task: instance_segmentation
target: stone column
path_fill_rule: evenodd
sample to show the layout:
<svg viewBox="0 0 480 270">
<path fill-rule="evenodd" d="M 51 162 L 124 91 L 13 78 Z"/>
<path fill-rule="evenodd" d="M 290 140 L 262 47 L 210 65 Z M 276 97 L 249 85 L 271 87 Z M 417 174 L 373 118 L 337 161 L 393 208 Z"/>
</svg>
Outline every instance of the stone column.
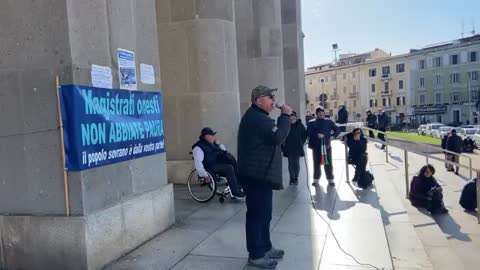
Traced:
<svg viewBox="0 0 480 270">
<path fill-rule="evenodd" d="M 0 58 L 0 121 L 2 125 L 0 132 L 0 208 L 1 268 L 12 269 L 100 269 L 113 260 L 130 251 L 170 226 L 174 223 L 173 193 L 172 185 L 167 184 L 166 155 L 161 154 L 68 174 L 70 210 L 72 216 L 66 216 L 64 184 L 55 82 L 55 75 L 59 76 L 61 84 L 91 85 L 90 71 L 93 64 L 111 67 L 114 88 L 119 88 L 118 77 L 117 48 L 127 49 L 135 52 L 137 73 L 139 77 L 139 63 L 153 65 L 156 75 L 156 85 L 137 85 L 140 90 L 160 90 L 160 84 L 157 28 L 154 0 L 53 0 L 21 1 L 8 0 L 3 2 L 0 11 L 1 39 Z"/>
<path fill-rule="evenodd" d="M 161 65 L 162 87 L 165 99 L 165 130 L 170 182 L 185 182 L 192 167 L 192 160 L 189 154 L 191 147 L 197 140 L 202 127 L 209 126 L 218 131 L 218 135 L 229 151 L 236 153 L 237 130 L 240 118 L 237 57 L 235 38 L 234 9 L 233 0 L 161 0 L 156 2 L 157 18 Z"/>
<path fill-rule="evenodd" d="M 286 103 L 290 105 L 303 120 L 305 115 L 306 100 L 304 70 L 304 53 L 303 40 L 304 36 L 302 31 L 301 16 L 301 0 L 282 0 L 282 19 L 283 53 L 284 74 L 285 94 Z"/>
<path fill-rule="evenodd" d="M 279 89 L 277 96 L 278 102 L 282 103 L 285 101 L 283 56 L 282 33 L 281 4 L 281 0 L 235 0 L 235 15 L 237 43 L 238 63 L 240 95 L 240 107 L 242 112 L 246 111 L 251 103 L 250 93 L 253 88 L 260 84 Z"/>
</svg>

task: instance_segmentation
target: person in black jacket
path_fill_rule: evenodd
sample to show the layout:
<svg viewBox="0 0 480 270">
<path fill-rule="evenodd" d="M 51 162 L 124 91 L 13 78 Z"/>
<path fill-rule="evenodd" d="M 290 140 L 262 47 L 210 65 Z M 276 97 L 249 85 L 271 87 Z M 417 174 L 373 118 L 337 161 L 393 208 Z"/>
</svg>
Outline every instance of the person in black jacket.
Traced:
<svg viewBox="0 0 480 270">
<path fill-rule="evenodd" d="M 451 135 L 449 136 L 447 140 L 446 149 L 453 152 L 457 153 L 459 154 L 448 154 L 448 160 L 453 161 L 451 162 L 459 163 L 459 155 L 462 151 L 463 146 L 463 142 L 460 136 L 458 136 L 456 131 L 457 130 L 453 129 L 451 131 Z M 458 175 L 459 173 L 459 166 L 456 166 L 456 167 L 455 171 L 450 163 L 449 166 L 447 170 L 453 172 Z"/>
<path fill-rule="evenodd" d="M 309 122 L 307 128 L 307 135 L 309 139 L 309 148 L 311 148 L 313 153 L 313 163 L 314 172 L 312 185 L 317 186 L 321 175 L 321 170 L 320 166 L 322 153 L 324 150 L 326 153 L 325 159 L 329 162 L 325 162 L 325 172 L 330 186 L 335 186 L 333 171 L 331 142 L 333 138 L 337 137 L 340 134 L 339 129 L 334 122 L 329 119 L 325 119 L 325 111 L 323 107 L 320 106 L 316 108 L 317 118 Z"/>
<path fill-rule="evenodd" d="M 477 207 L 477 178 L 474 178 L 474 179 L 470 181 L 466 184 L 465 185 L 462 191 L 459 203 L 466 211 L 474 211 Z"/>
<path fill-rule="evenodd" d="M 304 126 L 301 122 L 301 120 L 297 119 L 297 115 L 295 111 L 290 116 L 291 126 L 289 134 L 286 140 L 282 146 L 282 151 L 284 156 L 288 158 L 288 164 L 290 179 L 290 185 L 298 185 L 298 179 L 300 168 L 300 157 L 304 157 L 304 150 L 303 146 L 306 140 L 306 130 Z"/>
<path fill-rule="evenodd" d="M 378 130 L 384 132 L 386 132 L 387 129 L 389 124 L 389 119 L 388 117 L 384 112 L 383 108 L 379 108 L 378 111 L 378 117 L 377 115 L 378 121 Z M 385 142 L 385 134 L 383 133 L 378 133 L 378 138 L 383 141 Z M 381 149 L 385 149 L 386 147 L 383 143 Z"/>
<path fill-rule="evenodd" d="M 372 129 L 376 129 L 377 118 L 369 109 L 367 112 L 367 116 L 366 120 L 367 124 L 367 127 Z M 369 130 L 369 137 L 371 138 L 375 138 L 374 132 L 371 130 Z"/>
<path fill-rule="evenodd" d="M 451 134 L 451 131 L 449 131 L 442 137 L 441 142 L 441 148 L 446 150 L 447 148 L 447 142 L 448 138 Z M 445 159 L 445 160 L 449 160 L 449 157 L 448 152 L 444 151 Z M 445 163 L 445 167 L 448 171 L 450 167 L 451 166 L 447 163 Z"/>
<path fill-rule="evenodd" d="M 367 188 L 371 183 L 367 181 L 365 176 L 366 170 L 366 166 L 368 162 L 367 153 L 367 140 L 363 136 L 362 132 L 360 128 L 355 128 L 352 132 L 347 135 L 347 145 L 349 148 L 349 163 L 355 164 L 355 173 L 354 177 L 352 181 L 358 183 L 358 186 L 362 188 Z"/>
<path fill-rule="evenodd" d="M 340 110 L 338 112 L 337 119 L 337 123 L 340 124 L 344 124 L 348 123 L 348 116 L 349 114 L 344 105 L 342 105 Z M 340 127 L 340 132 L 344 132 L 346 131 L 346 127 L 345 126 L 341 126 L 343 127 Z"/>
<path fill-rule="evenodd" d="M 291 108 L 285 104 L 281 108 L 281 113 L 276 122 L 268 114 L 274 110 L 275 99 L 274 92 L 278 89 L 271 89 L 265 86 L 257 86 L 251 93 L 252 104 L 241 119 L 238 137 L 238 160 L 240 179 L 246 195 L 246 204 L 247 208 L 246 219 L 246 239 L 249 256 L 248 261 L 250 265 L 261 268 L 272 269 L 276 267 L 277 263 L 274 259 L 278 259 L 284 257 L 284 251 L 273 247 L 270 238 L 270 223 L 272 216 L 272 190 L 283 189 L 282 178 L 282 159 L 280 147 L 287 138 L 291 126 L 289 117 L 292 112 Z"/>
<path fill-rule="evenodd" d="M 413 177 L 410 185 L 410 189 L 409 198 L 413 206 L 425 208 L 433 214 L 444 214 L 448 212 L 443 203 L 443 191 L 441 187 L 433 176 L 435 172 L 435 168 L 429 164 L 422 167 L 418 175 Z"/>
</svg>

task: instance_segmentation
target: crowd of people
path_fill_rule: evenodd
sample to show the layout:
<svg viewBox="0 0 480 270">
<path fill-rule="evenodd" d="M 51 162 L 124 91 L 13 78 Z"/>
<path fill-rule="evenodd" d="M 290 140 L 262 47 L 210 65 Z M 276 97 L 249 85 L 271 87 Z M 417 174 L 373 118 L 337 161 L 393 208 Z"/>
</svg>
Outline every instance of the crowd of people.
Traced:
<svg viewBox="0 0 480 270">
<path fill-rule="evenodd" d="M 275 90 L 265 86 L 257 86 L 251 93 L 251 105 L 241 119 L 238 134 L 238 160 L 219 142 L 216 131 L 209 127 L 203 128 L 200 133 L 199 139 L 192 147 L 195 167 L 200 177 L 208 177 L 209 173 L 220 174 L 226 178 L 233 198 L 245 200 L 247 209 L 245 230 L 249 264 L 254 267 L 273 270 L 286 253 L 272 244 L 270 234 L 270 224 L 272 217 L 272 205 L 273 191 L 283 189 L 282 164 L 282 155 L 288 159 L 288 168 L 291 185 L 299 185 L 300 158 L 305 156 L 304 144 L 311 149 L 313 157 L 313 185 L 317 186 L 321 177 L 321 169 L 323 165 L 329 186 L 335 186 L 333 170 L 332 142 L 340 133 L 345 131 L 344 126 L 339 126 L 325 115 L 325 109 L 320 106 L 316 108 L 314 117 L 307 113 L 306 127 L 288 105 L 277 106 L 281 111 L 276 121 L 269 115 L 275 108 Z M 421 168 L 420 172 L 411 181 L 409 198 L 413 206 L 425 208 L 433 214 L 444 214 L 448 212 L 443 202 L 443 190 L 434 177 L 435 168 L 429 164 Z M 366 189 L 372 185 L 373 176 L 366 168 L 368 163 L 367 140 L 359 127 L 344 136 L 348 149 L 348 163 L 355 167 L 355 173 L 352 182 L 361 188 Z M 465 185 L 459 202 L 467 211 L 476 209 L 476 179 Z M 379 108 L 377 116 L 367 111 L 366 123 L 368 128 L 386 131 L 389 121 L 383 110 Z M 441 143 L 444 148 L 455 153 L 460 153 L 455 130 Z M 343 106 L 339 112 L 337 124 L 348 124 L 348 113 Z M 458 162 L 458 155 L 448 153 L 448 160 Z M 459 168 L 447 167 L 448 170 L 457 173 Z M 379 138 L 384 141 L 384 134 L 379 133 Z M 369 131 L 369 136 L 374 137 L 373 132 Z"/>
</svg>

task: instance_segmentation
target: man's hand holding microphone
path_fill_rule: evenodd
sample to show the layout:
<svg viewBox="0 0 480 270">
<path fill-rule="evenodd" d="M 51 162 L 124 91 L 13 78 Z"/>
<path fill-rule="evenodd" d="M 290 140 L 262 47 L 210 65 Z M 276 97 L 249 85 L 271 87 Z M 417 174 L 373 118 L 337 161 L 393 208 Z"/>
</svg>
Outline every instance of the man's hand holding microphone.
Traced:
<svg viewBox="0 0 480 270">
<path fill-rule="evenodd" d="M 288 105 L 284 104 L 283 105 L 276 103 L 275 106 L 276 107 L 280 109 L 282 114 L 286 114 L 290 116 L 292 114 L 292 110 Z"/>
</svg>

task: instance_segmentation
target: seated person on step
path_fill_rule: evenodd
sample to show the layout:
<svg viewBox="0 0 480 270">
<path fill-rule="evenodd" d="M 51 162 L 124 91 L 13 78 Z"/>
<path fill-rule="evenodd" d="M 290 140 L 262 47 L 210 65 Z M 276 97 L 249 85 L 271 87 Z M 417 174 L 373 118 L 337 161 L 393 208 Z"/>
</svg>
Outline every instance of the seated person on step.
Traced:
<svg viewBox="0 0 480 270">
<path fill-rule="evenodd" d="M 410 189 L 409 198 L 413 206 L 418 207 L 425 208 L 433 214 L 444 214 L 448 212 L 443 203 L 443 191 L 441 187 L 433 176 L 435 172 L 434 166 L 428 164 L 422 167 L 418 175 L 413 177 L 410 185 Z"/>
<path fill-rule="evenodd" d="M 367 188 L 371 184 L 373 179 L 366 173 L 366 166 L 368 162 L 367 149 L 367 141 L 364 137 L 361 128 L 355 128 L 352 132 L 347 134 L 347 145 L 349 149 L 349 163 L 354 164 L 355 166 L 355 173 L 354 177 L 352 181 L 362 188 Z"/>
<path fill-rule="evenodd" d="M 477 207 L 477 190 L 476 192 L 477 186 L 477 178 L 475 178 L 467 183 L 464 187 L 461 194 L 460 201 L 460 205 L 467 211 L 474 211 Z"/>
<path fill-rule="evenodd" d="M 226 178 L 231 191 L 232 197 L 243 198 L 244 195 L 237 181 L 238 172 L 236 160 L 231 153 L 227 152 L 223 144 L 218 144 L 217 141 L 216 132 L 208 127 L 202 129 L 199 139 L 192 147 L 193 151 L 192 151 L 195 167 L 199 176 L 202 177 L 208 177 L 207 171 L 213 174 L 218 174 Z"/>
</svg>

